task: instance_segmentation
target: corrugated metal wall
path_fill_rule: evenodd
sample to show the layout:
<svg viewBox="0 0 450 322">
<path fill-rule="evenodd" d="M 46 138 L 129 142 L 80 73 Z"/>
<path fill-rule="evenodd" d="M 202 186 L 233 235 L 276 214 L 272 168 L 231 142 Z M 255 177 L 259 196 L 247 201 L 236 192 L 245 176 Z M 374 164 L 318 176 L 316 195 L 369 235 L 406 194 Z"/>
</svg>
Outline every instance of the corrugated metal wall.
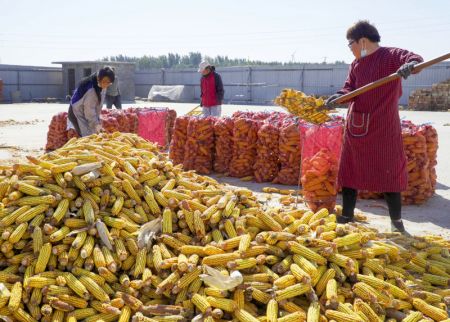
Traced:
<svg viewBox="0 0 450 322">
<path fill-rule="evenodd" d="M 3 89 L 3 97 L 4 101 L 12 101 L 12 92 L 20 91 L 20 98 L 27 101 L 37 98 L 43 98 L 48 97 L 59 98 L 63 97 L 63 87 L 62 70 L 59 68 L 50 68 L 30 66 L 22 66 L 0 65 L 0 79 L 2 79 L 4 84 Z"/>
<path fill-rule="evenodd" d="M 283 88 L 289 87 L 301 90 L 308 94 L 329 95 L 340 89 L 347 75 L 348 65 L 323 65 L 317 64 L 293 68 L 243 67 L 217 68 L 217 71 L 221 74 L 225 88 L 225 103 L 244 104 L 270 104 Z M 11 92 L 20 91 L 22 99 L 27 101 L 36 98 L 51 97 L 64 98 L 63 81 L 63 75 L 60 68 L 53 68 L 29 66 L 0 65 L 0 78 L 4 83 L 4 101 L 11 101 Z M 137 71 L 134 76 L 136 96 L 146 98 L 152 85 L 183 85 L 193 87 L 195 98 L 198 102 L 200 95 L 199 83 L 200 77 L 196 69 L 157 69 L 153 70 Z M 400 100 L 400 104 L 406 105 L 411 91 L 418 88 L 425 88 L 450 78 L 450 62 L 445 62 L 429 68 L 403 82 L 403 95 Z"/>
<path fill-rule="evenodd" d="M 270 104 L 283 88 L 289 87 L 303 91 L 308 94 L 325 95 L 333 94 L 342 87 L 348 72 L 348 65 L 325 65 L 317 64 L 292 68 L 244 67 L 216 68 L 222 77 L 225 88 L 225 103 L 260 104 Z M 200 76 L 195 69 L 154 69 L 156 70 L 137 71 L 135 77 L 136 95 L 140 97 L 146 97 L 152 85 L 182 85 L 194 87 L 195 99 L 199 101 L 200 93 L 199 82 Z M 429 68 L 403 82 L 403 95 L 400 100 L 400 104 L 406 105 L 411 91 L 418 88 L 425 88 L 450 78 L 450 62 L 445 62 Z"/>
</svg>

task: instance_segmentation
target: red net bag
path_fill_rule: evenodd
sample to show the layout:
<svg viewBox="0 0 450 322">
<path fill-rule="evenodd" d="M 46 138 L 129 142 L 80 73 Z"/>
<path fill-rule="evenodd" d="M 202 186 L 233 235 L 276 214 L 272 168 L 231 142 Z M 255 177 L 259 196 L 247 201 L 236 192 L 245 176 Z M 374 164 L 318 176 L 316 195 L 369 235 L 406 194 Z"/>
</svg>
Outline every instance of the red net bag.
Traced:
<svg viewBox="0 0 450 322">
<path fill-rule="evenodd" d="M 438 139 L 438 135 L 436 130 L 433 126 L 429 125 L 420 125 L 419 132 L 424 135 L 426 141 L 426 145 L 427 153 L 429 161 L 429 177 L 431 188 L 428 194 L 430 198 L 434 194 L 436 186 L 437 180 L 436 168 L 437 162 Z"/>
<path fill-rule="evenodd" d="M 175 164 L 182 164 L 184 159 L 185 148 L 187 137 L 187 130 L 189 121 L 189 117 L 185 116 L 181 116 L 176 119 L 174 124 L 173 137 L 170 144 L 169 151 L 169 157 L 173 162 Z"/>
<path fill-rule="evenodd" d="M 48 129 L 47 137 L 46 150 L 53 150 L 59 148 L 65 144 L 68 140 L 67 135 L 67 112 L 62 112 L 53 116 Z"/>
<path fill-rule="evenodd" d="M 238 118 L 234 120 L 233 135 L 233 153 L 230 165 L 230 175 L 234 177 L 244 177 L 253 175 L 253 167 L 256 155 L 256 146 L 258 126 L 257 122 L 246 118 Z"/>
<path fill-rule="evenodd" d="M 278 174 L 274 180 L 274 183 L 279 183 L 289 185 L 297 185 L 300 173 L 301 151 L 301 142 L 299 125 L 298 121 L 293 118 L 289 118 L 281 126 L 279 133 L 279 142 L 278 146 L 280 167 Z"/>
<path fill-rule="evenodd" d="M 168 143 L 168 138 L 167 119 L 168 113 L 166 109 L 161 110 L 149 109 L 144 109 L 137 112 L 138 125 L 137 130 L 137 134 L 141 137 L 149 141 L 154 142 L 161 146 L 161 147 L 165 147 Z"/>
<path fill-rule="evenodd" d="M 228 173 L 233 151 L 233 128 L 234 124 L 233 119 L 229 118 L 218 118 L 214 125 L 215 144 L 214 163 L 214 171 L 220 173 Z"/>
<path fill-rule="evenodd" d="M 315 212 L 321 208 L 325 208 L 332 212 L 335 206 L 337 193 L 337 180 L 342 142 L 343 127 L 342 122 L 331 122 L 320 126 L 309 124 L 301 124 L 300 127 L 302 139 L 301 183 L 305 202 L 310 209 Z"/>
<path fill-rule="evenodd" d="M 278 165 L 279 161 L 278 152 L 279 130 L 277 126 L 271 123 L 264 123 L 259 129 L 257 133 L 256 156 L 254 167 L 254 177 L 257 182 L 266 182 L 274 180 L 278 173 Z"/>
<path fill-rule="evenodd" d="M 176 111 L 172 109 L 168 109 L 168 118 L 167 122 L 168 134 L 168 138 L 167 142 L 169 145 L 172 139 L 174 128 L 174 124 L 177 117 L 177 115 Z"/>
<path fill-rule="evenodd" d="M 407 160 L 408 182 L 407 190 L 402 192 L 402 198 L 403 204 L 419 204 L 423 203 L 427 200 L 429 192 L 431 189 L 429 170 L 429 161 L 427 152 L 427 148 L 425 136 L 419 132 L 417 127 L 409 125 L 404 127 L 402 131 L 403 144 Z"/>
<path fill-rule="evenodd" d="M 101 120 L 102 128 L 105 132 L 112 133 L 118 131 L 120 127 L 118 122 L 115 116 L 107 114 L 102 114 L 101 116 Z"/>
<path fill-rule="evenodd" d="M 187 130 L 187 136 L 183 164 L 183 168 L 186 170 L 194 170 L 201 174 L 208 174 L 211 172 L 213 163 L 214 137 L 214 126 L 215 118 L 211 117 L 203 118 L 190 118 Z"/>
</svg>

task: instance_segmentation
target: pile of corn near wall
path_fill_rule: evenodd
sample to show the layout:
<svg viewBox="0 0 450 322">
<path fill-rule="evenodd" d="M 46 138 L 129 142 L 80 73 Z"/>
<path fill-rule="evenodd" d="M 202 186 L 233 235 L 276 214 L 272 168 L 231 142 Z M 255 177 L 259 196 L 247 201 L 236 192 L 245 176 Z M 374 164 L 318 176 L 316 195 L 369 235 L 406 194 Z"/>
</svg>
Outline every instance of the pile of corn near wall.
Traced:
<svg viewBox="0 0 450 322">
<path fill-rule="evenodd" d="M 248 189 L 228 189 L 214 180 L 176 167 L 151 144 L 132 134 L 112 133 L 71 140 L 62 148 L 38 158 L 29 157 L 29 162 L 0 169 L 0 268 L 0 316 L 13 321 L 259 321 L 442 321 L 448 319 L 447 308 L 449 296 L 450 269 L 449 242 L 435 236 L 412 238 L 382 234 L 360 225 L 336 225 L 336 215 L 321 209 L 316 213 L 291 207 L 270 208 L 258 202 Z M 217 270 L 223 277 L 210 282 Z"/>
</svg>

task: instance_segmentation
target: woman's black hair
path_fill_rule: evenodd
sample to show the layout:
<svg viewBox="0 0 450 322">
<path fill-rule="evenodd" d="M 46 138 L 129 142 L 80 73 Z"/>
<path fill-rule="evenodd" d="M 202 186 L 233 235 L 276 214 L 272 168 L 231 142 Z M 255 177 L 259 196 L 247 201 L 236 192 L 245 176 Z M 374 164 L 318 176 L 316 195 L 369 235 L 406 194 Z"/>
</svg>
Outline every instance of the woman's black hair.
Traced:
<svg viewBox="0 0 450 322">
<path fill-rule="evenodd" d="M 86 86 L 91 82 L 93 83 L 93 87 L 96 93 L 99 102 L 101 102 L 101 94 L 102 88 L 100 88 L 98 84 L 98 80 L 100 80 L 104 78 L 104 77 L 108 77 L 112 83 L 114 81 L 115 77 L 114 71 L 109 67 L 107 66 L 102 68 L 96 73 L 94 73 L 82 79 L 78 85 L 78 87 L 82 87 Z"/>
<path fill-rule="evenodd" d="M 105 66 L 98 71 L 97 75 L 99 79 L 100 80 L 102 80 L 104 77 L 108 77 L 110 79 L 111 83 L 114 82 L 115 76 L 115 72 L 113 68 L 109 66 Z"/>
<path fill-rule="evenodd" d="M 380 36 L 375 26 L 369 23 L 369 21 L 365 20 L 361 20 L 357 22 L 347 30 L 347 32 L 346 36 L 347 40 L 351 40 L 358 41 L 362 38 L 366 38 L 373 42 L 377 42 L 376 43 L 380 42 L 381 37 Z"/>
</svg>

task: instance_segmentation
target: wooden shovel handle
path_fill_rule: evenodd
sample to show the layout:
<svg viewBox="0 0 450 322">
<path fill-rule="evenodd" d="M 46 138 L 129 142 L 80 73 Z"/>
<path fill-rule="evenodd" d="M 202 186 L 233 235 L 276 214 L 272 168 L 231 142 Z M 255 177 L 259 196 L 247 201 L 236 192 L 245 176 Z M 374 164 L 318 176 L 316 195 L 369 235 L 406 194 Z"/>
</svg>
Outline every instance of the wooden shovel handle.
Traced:
<svg viewBox="0 0 450 322">
<path fill-rule="evenodd" d="M 401 77 L 398 73 L 394 73 L 390 75 L 368 84 L 357 89 L 344 95 L 343 95 L 336 99 L 330 102 L 328 105 L 336 104 L 340 104 L 350 99 L 368 91 L 375 88 Z M 417 73 L 423 69 L 450 58 L 450 53 L 446 54 L 438 57 L 428 61 L 417 64 L 414 66 L 412 72 Z"/>
</svg>

